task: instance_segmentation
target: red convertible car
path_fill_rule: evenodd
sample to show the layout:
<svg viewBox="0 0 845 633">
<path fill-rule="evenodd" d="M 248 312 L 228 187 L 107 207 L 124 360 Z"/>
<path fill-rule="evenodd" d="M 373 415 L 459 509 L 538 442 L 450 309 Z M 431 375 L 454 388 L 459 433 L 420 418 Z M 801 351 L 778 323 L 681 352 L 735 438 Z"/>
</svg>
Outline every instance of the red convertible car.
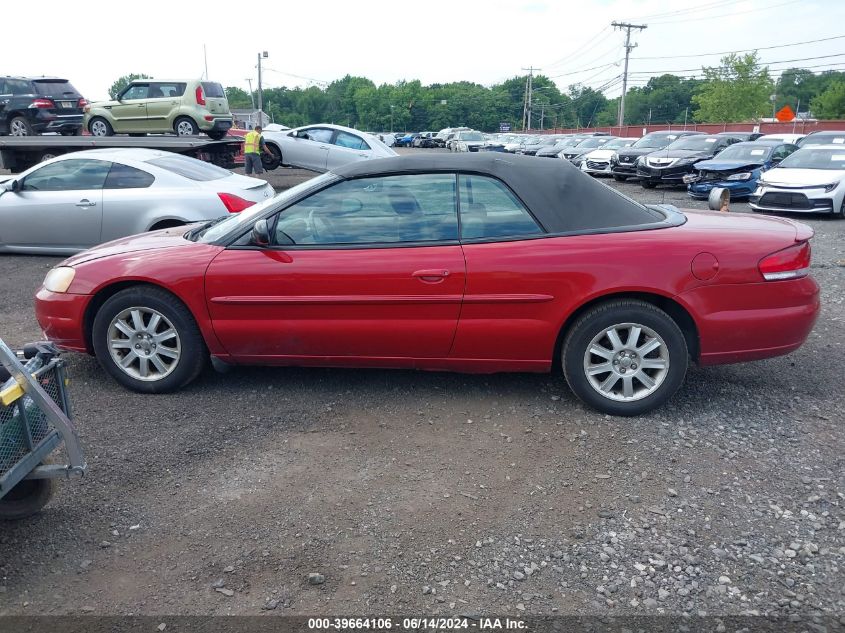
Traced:
<svg viewBox="0 0 845 633">
<path fill-rule="evenodd" d="M 819 311 L 819 288 L 809 273 L 811 228 L 786 219 L 722 213 L 682 213 L 668 205 L 645 206 L 623 196 L 563 161 L 483 153 L 399 157 L 348 165 L 288 190 L 265 203 L 212 223 L 148 233 L 107 243 L 70 258 L 49 272 L 36 297 L 37 317 L 47 337 L 63 348 L 96 355 L 105 369 L 125 387 L 146 393 L 176 390 L 196 378 L 210 355 L 214 363 L 407 368 L 469 372 L 548 372 L 560 365 L 573 392 L 598 410 L 617 415 L 639 415 L 665 402 L 680 387 L 690 360 L 706 365 L 761 359 L 792 352 L 806 340 Z"/>
</svg>

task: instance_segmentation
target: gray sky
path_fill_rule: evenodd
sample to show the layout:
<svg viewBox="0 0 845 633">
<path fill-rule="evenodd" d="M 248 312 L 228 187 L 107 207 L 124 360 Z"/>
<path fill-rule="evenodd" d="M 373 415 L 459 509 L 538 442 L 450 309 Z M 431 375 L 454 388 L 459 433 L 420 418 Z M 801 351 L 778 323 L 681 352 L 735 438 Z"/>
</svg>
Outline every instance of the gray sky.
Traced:
<svg viewBox="0 0 845 633">
<path fill-rule="evenodd" d="M 89 100 L 106 99 L 108 87 L 121 75 L 135 71 L 162 78 L 198 77 L 204 73 L 203 44 L 206 48 L 209 79 L 247 89 L 249 77 L 256 87 L 256 55 L 266 49 L 264 87 L 321 85 L 349 74 L 368 77 L 378 84 L 417 79 L 425 84 L 467 80 L 489 85 L 523 73 L 522 67 L 537 66 L 562 89 L 575 82 L 604 90 L 608 98 L 619 95 L 623 37 L 609 25 L 613 20 L 647 24 L 649 29 L 632 34 L 638 45 L 630 57 L 631 85 L 642 85 L 653 72 L 692 69 L 691 76 L 703 65 L 718 65 L 719 55 L 699 56 L 704 53 L 780 45 L 845 35 L 845 0 L 427 0 L 423 2 L 395 0 L 315 0 L 299 3 L 206 1 L 200 10 L 195 2 L 153 0 L 110 5 L 108 20 L 100 21 L 100 11 L 87 6 L 68 12 L 66 0 L 41 0 L 39 13 L 61 15 L 61 19 L 36 19 L 32 28 L 4 28 L 4 50 L 20 52 L 5 59 L 4 73 L 24 75 L 56 75 L 68 78 Z M 806 61 L 771 64 L 772 71 L 797 66 L 845 70 L 845 37 L 834 40 L 760 51 L 765 62 L 798 59 Z M 637 59 L 681 56 L 686 58 Z"/>
</svg>

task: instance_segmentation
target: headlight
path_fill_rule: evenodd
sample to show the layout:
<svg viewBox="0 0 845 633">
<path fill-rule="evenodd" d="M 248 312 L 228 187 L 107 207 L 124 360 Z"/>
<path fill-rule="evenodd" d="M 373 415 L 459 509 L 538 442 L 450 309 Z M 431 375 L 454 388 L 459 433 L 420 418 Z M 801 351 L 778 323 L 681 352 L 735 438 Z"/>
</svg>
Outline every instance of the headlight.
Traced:
<svg viewBox="0 0 845 633">
<path fill-rule="evenodd" d="M 75 268 L 61 266 L 50 270 L 47 274 L 43 283 L 44 288 L 50 292 L 61 293 L 65 293 L 73 281 L 75 274 Z"/>
<path fill-rule="evenodd" d="M 729 175 L 725 180 L 732 181 L 746 181 L 750 180 L 753 176 L 752 172 L 740 172 L 742 173 L 737 173 Z"/>
<path fill-rule="evenodd" d="M 675 165 L 687 165 L 691 164 L 695 162 L 700 159 L 694 158 L 681 158 L 676 160 L 672 163 Z"/>
<path fill-rule="evenodd" d="M 823 185 L 825 193 L 826 192 L 830 192 L 837 188 L 840 184 L 840 182 L 836 182 L 824 185 Z"/>
<path fill-rule="evenodd" d="M 643 165 L 645 162 L 645 155 L 644 155 L 637 158 L 636 163 L 638 165 Z"/>
</svg>

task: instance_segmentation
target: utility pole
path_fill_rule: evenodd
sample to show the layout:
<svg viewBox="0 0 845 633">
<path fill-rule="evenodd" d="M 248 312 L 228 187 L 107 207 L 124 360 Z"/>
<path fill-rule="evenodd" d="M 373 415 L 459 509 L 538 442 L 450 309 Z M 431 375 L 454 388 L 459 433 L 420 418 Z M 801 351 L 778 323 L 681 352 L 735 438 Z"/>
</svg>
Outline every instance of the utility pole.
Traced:
<svg viewBox="0 0 845 633">
<path fill-rule="evenodd" d="M 625 55 L 625 59 L 623 77 L 622 93 L 620 101 L 619 116 L 619 120 L 618 124 L 620 128 L 624 125 L 625 104 L 625 100 L 627 89 L 628 67 L 629 57 L 631 50 L 637 46 L 636 44 L 631 45 L 630 41 L 631 29 L 637 29 L 641 31 L 648 27 L 645 25 L 638 25 L 627 23 L 619 23 L 615 21 L 611 25 L 616 29 L 626 29 Z"/>
<path fill-rule="evenodd" d="M 258 62 L 258 110 L 257 117 L 258 121 L 253 127 L 256 125 L 263 125 L 261 120 L 263 109 L 263 96 L 262 81 L 261 60 L 268 57 L 267 51 L 264 51 L 257 54 Z"/>
<path fill-rule="evenodd" d="M 532 67 L 526 68 L 522 68 L 522 70 L 529 70 L 529 75 L 527 79 L 526 90 L 526 95 L 524 103 L 523 129 L 526 129 L 526 120 L 527 122 L 527 130 L 531 131 L 532 105 L 533 79 L 533 71 L 542 69 Z"/>
<path fill-rule="evenodd" d="M 246 80 L 249 86 L 249 92 L 253 111 L 255 111 L 255 100 L 253 91 L 252 87 L 251 78 L 246 78 Z"/>
<path fill-rule="evenodd" d="M 544 112 L 545 104 L 541 104 L 541 113 L 540 130 L 542 131 L 544 128 Z"/>
</svg>

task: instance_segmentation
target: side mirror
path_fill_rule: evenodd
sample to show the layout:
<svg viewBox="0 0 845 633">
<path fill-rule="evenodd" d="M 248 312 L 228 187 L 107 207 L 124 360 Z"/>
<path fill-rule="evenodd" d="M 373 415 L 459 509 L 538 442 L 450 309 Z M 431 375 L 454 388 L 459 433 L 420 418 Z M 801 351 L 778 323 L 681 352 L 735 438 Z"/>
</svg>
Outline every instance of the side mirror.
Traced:
<svg viewBox="0 0 845 633">
<path fill-rule="evenodd" d="M 20 191 L 21 187 L 20 181 L 16 179 L 12 179 L 4 182 L 0 184 L 0 188 L 3 191 L 16 192 Z"/>
<path fill-rule="evenodd" d="M 253 227 L 251 235 L 251 244 L 263 247 L 270 245 L 270 239 L 268 223 L 264 218 L 260 220 L 256 221 Z"/>
</svg>

